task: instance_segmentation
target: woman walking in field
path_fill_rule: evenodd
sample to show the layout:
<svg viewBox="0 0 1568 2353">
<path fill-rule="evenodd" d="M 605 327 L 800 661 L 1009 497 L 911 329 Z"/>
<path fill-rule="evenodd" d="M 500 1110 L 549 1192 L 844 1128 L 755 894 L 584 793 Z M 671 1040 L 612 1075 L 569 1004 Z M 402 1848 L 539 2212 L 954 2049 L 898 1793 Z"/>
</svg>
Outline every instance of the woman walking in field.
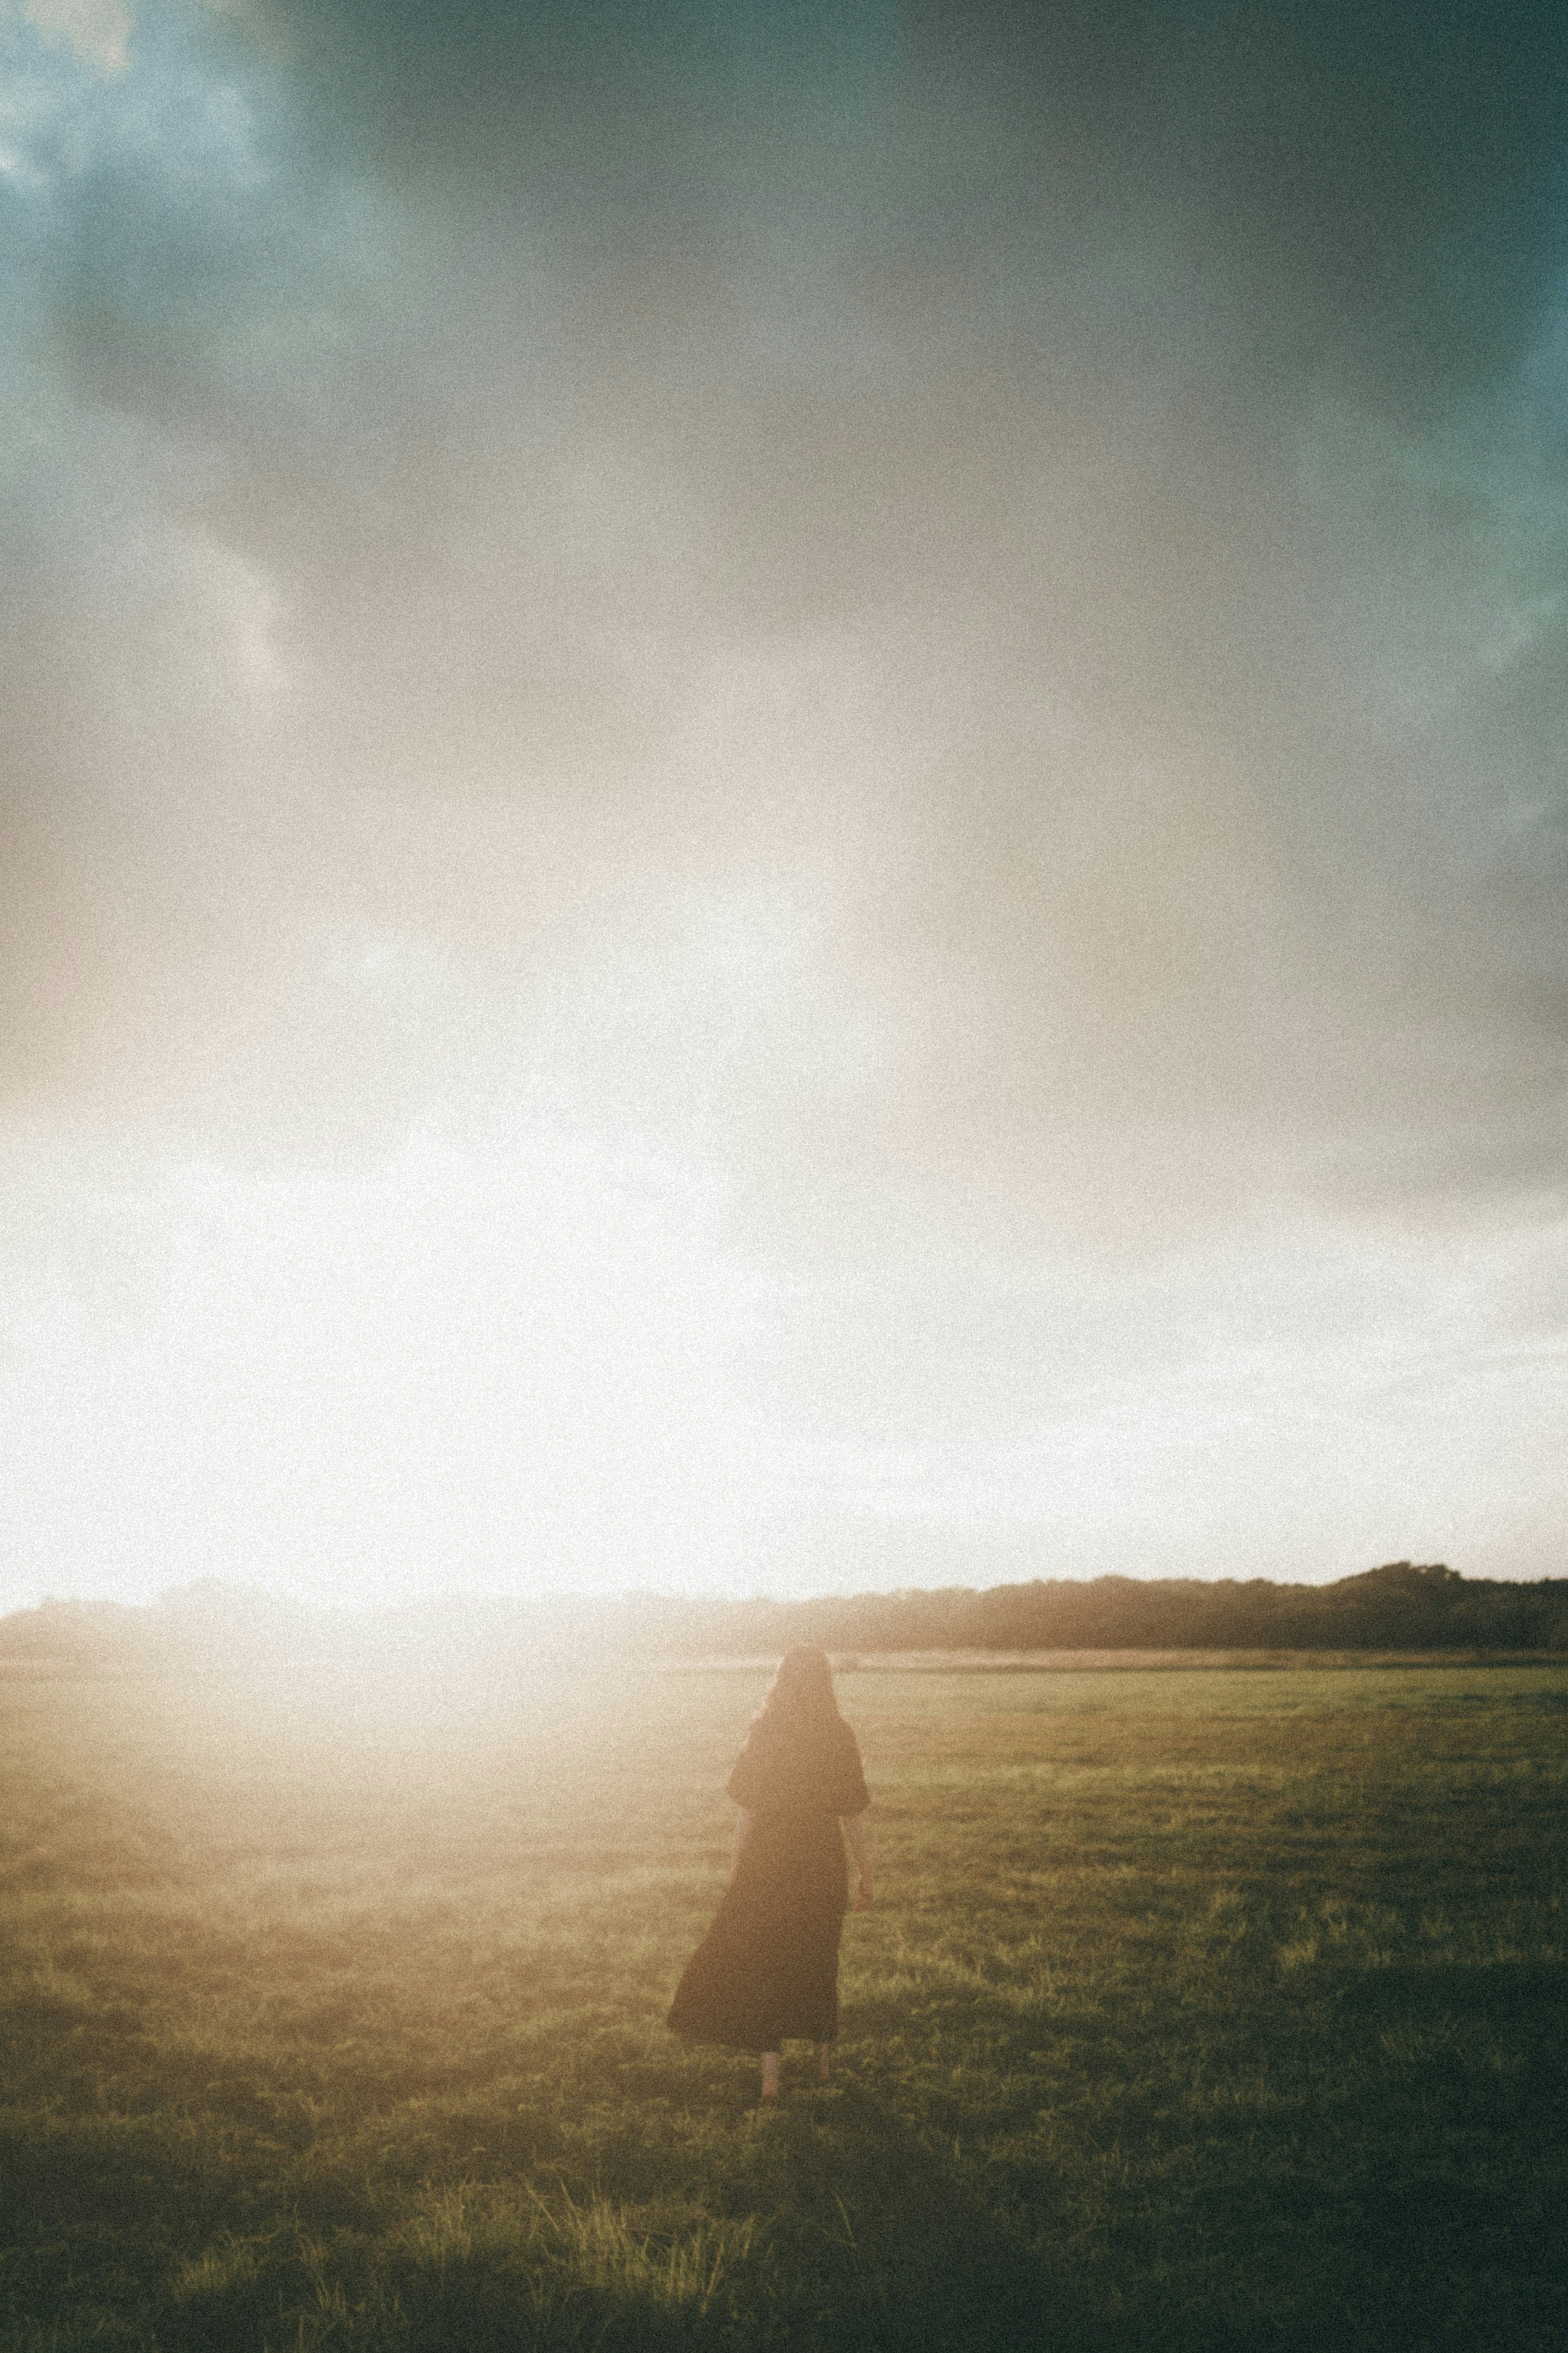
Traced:
<svg viewBox="0 0 1568 2353">
<path fill-rule="evenodd" d="M 777 2101 L 784 2040 L 802 2037 L 815 2043 L 816 2081 L 826 2084 L 837 2023 L 837 1962 L 848 1887 L 842 1822 L 858 1871 L 858 1910 L 870 1901 L 871 1877 L 861 1818 L 869 1804 L 856 1736 L 838 1713 L 828 1660 L 822 1650 L 800 1644 L 786 1652 L 730 1777 L 727 1793 L 740 1809 L 729 1883 L 711 1927 L 687 1967 L 668 2014 L 668 2026 L 689 2039 L 759 2052 L 762 2063 L 762 2101 Z"/>
</svg>

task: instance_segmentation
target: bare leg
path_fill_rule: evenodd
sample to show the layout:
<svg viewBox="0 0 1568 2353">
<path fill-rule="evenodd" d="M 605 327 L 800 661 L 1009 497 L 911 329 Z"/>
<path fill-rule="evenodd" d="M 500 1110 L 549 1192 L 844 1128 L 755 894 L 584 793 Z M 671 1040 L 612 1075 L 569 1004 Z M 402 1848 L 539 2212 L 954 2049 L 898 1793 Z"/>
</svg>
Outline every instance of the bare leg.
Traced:
<svg viewBox="0 0 1568 2353">
<path fill-rule="evenodd" d="M 816 2081 L 821 2085 L 829 2081 L 832 2044 L 826 2042 L 819 2042 L 815 2044 L 815 2068 Z"/>
<path fill-rule="evenodd" d="M 760 2097 L 764 2101 L 776 2101 L 779 2095 L 781 2054 L 777 2050 L 761 2053 L 762 2079 Z"/>
</svg>

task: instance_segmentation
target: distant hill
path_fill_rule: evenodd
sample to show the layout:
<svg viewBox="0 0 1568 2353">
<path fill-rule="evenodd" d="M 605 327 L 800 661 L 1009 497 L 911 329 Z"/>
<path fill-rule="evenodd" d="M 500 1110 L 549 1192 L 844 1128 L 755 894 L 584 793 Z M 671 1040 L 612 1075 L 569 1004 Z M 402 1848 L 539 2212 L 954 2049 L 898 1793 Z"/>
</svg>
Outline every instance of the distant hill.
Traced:
<svg viewBox="0 0 1568 2353">
<path fill-rule="evenodd" d="M 688 1600 L 642 1595 L 607 1601 L 456 1598 L 374 1609 L 319 1609 L 208 1582 L 142 1606 L 54 1599 L 0 1620 L 0 1671 L 132 1672 L 352 1656 L 389 1667 L 466 1662 L 542 1651 L 665 1657 L 775 1654 L 794 1641 L 814 1641 L 837 1652 L 920 1651 L 1568 1651 L 1568 1576 L 1521 1583 L 1465 1577 L 1447 1567 L 1398 1561 L 1321 1586 L 1226 1579 L 1045 1578 L 987 1588 L 911 1589 L 786 1602 Z"/>
</svg>

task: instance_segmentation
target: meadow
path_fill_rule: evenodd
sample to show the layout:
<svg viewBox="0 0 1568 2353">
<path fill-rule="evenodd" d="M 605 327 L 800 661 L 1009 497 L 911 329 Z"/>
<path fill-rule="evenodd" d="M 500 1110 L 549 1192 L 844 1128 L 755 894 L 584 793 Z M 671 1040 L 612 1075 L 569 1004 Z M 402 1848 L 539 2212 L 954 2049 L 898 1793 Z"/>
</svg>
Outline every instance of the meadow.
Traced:
<svg viewBox="0 0 1568 2353">
<path fill-rule="evenodd" d="M 1310 2347 L 1556 2353 L 1568 2339 L 1564 2089 L 1568 1665 L 845 1673 L 839 1694 L 867 1751 L 877 1898 L 846 1926 L 843 2039 L 831 2087 L 807 2085 L 804 2052 L 787 2056 L 781 2110 L 758 2112 L 751 2061 L 673 2042 L 663 2010 L 721 1886 L 732 1820 L 722 1785 L 766 1672 L 558 1662 L 459 1679 L 301 1670 L 279 1678 L 14 1678 L 0 1686 L 0 2344 L 10 2353 L 94 2348 L 487 2353 L 532 2347 L 1304 2351 Z"/>
</svg>

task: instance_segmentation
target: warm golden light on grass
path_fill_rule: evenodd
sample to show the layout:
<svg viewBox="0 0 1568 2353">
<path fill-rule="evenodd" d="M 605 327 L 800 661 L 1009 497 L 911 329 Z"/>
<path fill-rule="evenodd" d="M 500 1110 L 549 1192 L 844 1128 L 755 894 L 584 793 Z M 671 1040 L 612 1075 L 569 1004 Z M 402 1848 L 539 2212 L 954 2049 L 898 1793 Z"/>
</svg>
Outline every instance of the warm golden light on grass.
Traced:
<svg viewBox="0 0 1568 2353">
<path fill-rule="evenodd" d="M 675 1979 L 710 1913 L 731 1840 L 721 1785 L 769 1670 L 616 1667 L 588 1657 L 493 1679 L 291 1677 L 286 1685 L 51 1679 L 0 1685 L 7 1815 L 0 1829 L 5 2345 L 166 2348 L 390 2353 L 586 2345 L 988 2348 L 1316 2347 L 1433 2340 L 1548 2351 L 1562 2320 L 1555 2059 L 1561 2052 L 1564 1670 L 1558 1666 L 1032 1672 L 843 1672 L 839 1694 L 868 1754 L 878 1899 L 847 1925 L 837 2080 L 818 2094 L 786 2066 L 783 2113 L 752 2112 L 751 2061 L 679 2044 L 661 2023 Z"/>
</svg>

